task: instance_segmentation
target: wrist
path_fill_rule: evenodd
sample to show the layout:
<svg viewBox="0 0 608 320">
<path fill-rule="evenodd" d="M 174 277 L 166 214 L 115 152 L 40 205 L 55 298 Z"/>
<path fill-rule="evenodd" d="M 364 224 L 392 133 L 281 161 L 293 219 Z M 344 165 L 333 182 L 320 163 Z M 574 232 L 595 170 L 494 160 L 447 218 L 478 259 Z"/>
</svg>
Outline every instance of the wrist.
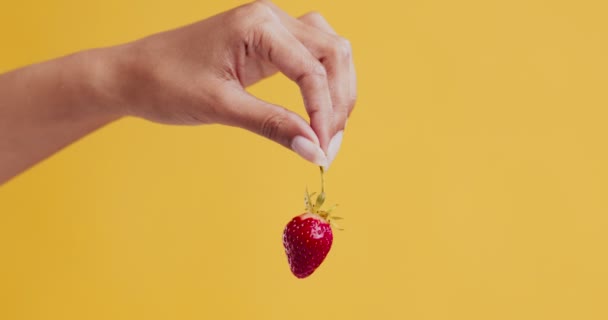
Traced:
<svg viewBox="0 0 608 320">
<path fill-rule="evenodd" d="M 74 66 L 76 75 L 74 78 L 76 82 L 74 85 L 80 94 L 77 98 L 81 101 L 76 105 L 86 106 L 86 112 L 95 116 L 107 119 L 110 121 L 120 118 L 126 115 L 126 101 L 123 92 L 125 92 L 124 83 L 124 73 L 116 53 L 112 48 L 106 48 L 92 49 L 81 52 L 72 56 L 72 65 Z"/>
<path fill-rule="evenodd" d="M 142 107 L 153 105 L 158 98 L 158 79 L 155 68 L 148 63 L 148 58 L 140 43 L 136 42 L 106 48 L 89 50 L 87 53 L 95 66 L 94 77 L 94 92 L 103 104 L 103 110 L 117 117 L 130 116 L 142 117 Z"/>
</svg>

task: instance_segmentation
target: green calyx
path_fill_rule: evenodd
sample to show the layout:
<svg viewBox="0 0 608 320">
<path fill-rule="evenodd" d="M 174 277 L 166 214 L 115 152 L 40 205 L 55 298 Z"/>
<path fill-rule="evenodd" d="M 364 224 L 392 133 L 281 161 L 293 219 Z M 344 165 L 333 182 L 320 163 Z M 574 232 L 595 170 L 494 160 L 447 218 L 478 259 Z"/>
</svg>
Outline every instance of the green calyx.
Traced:
<svg viewBox="0 0 608 320">
<path fill-rule="evenodd" d="M 330 223 L 331 226 L 339 230 L 343 230 L 332 221 L 336 220 L 340 220 L 344 218 L 331 215 L 332 211 L 337 207 L 337 204 L 333 205 L 328 209 L 324 210 L 322 207 L 326 199 L 326 195 L 324 189 L 324 169 L 321 165 L 320 169 L 321 175 L 321 192 L 316 196 L 316 192 L 310 193 L 306 188 L 305 197 L 305 207 L 308 212 L 315 214 L 319 216 L 325 220 Z"/>
</svg>

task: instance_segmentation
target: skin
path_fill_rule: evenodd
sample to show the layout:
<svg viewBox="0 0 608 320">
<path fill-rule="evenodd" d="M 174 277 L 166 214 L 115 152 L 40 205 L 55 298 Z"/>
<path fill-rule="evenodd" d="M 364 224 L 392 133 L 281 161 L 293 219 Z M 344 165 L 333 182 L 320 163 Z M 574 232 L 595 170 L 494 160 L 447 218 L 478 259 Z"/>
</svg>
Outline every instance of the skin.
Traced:
<svg viewBox="0 0 608 320">
<path fill-rule="evenodd" d="M 356 101 L 356 79 L 349 42 L 336 33 L 319 13 L 310 13 L 297 19 L 290 16 L 269 1 L 256 1 L 184 27 L 150 36 L 137 41 L 112 47 L 88 50 L 53 60 L 29 66 L 0 75 L 0 184 L 87 134 L 124 116 L 134 116 L 161 123 L 183 125 L 220 124 L 244 128 L 290 148 L 295 137 L 304 137 L 327 153 L 332 137 L 343 130 Z M 300 87 L 310 123 L 291 111 L 258 99 L 247 92 L 246 87 L 277 72 L 283 73 Z"/>
</svg>

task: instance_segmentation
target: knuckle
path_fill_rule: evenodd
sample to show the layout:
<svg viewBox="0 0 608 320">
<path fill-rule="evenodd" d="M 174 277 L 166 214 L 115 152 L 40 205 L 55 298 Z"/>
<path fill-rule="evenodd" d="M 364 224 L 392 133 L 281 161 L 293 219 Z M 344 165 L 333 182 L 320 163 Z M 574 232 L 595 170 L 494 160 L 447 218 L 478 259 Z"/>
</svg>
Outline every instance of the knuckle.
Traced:
<svg viewBox="0 0 608 320">
<path fill-rule="evenodd" d="M 316 84 L 320 84 L 327 81 L 327 72 L 324 66 L 320 62 L 316 62 L 311 64 L 311 65 L 303 74 L 299 76 L 296 82 L 301 85 L 305 81 L 311 81 Z"/>
<path fill-rule="evenodd" d="M 349 94 L 348 98 L 347 96 L 346 104 L 349 111 L 349 113 L 351 112 L 354 107 L 356 103 L 357 99 L 357 97 L 356 93 L 352 93 L 354 94 Z"/>
<path fill-rule="evenodd" d="M 242 31 L 246 31 L 252 27 L 268 21 L 274 21 L 276 17 L 268 5 L 264 3 L 265 1 L 258 0 L 236 8 L 229 16 L 228 25 L 235 26 Z"/>
<path fill-rule="evenodd" d="M 323 65 L 319 62 L 318 62 L 316 63 L 315 63 L 311 66 L 310 75 L 314 77 L 321 78 L 323 79 L 327 77 L 327 71 Z"/>
<path fill-rule="evenodd" d="M 347 103 L 346 116 L 347 118 L 350 117 L 350 116 L 353 111 L 355 107 L 357 98 L 356 95 L 351 95 L 348 99 Z"/>
<path fill-rule="evenodd" d="M 353 110 L 356 103 L 356 97 L 352 95 L 348 95 L 338 99 L 338 103 L 334 107 L 334 113 L 337 123 L 344 123 L 350 116 Z"/>
<path fill-rule="evenodd" d="M 309 21 L 315 22 L 324 20 L 323 16 L 317 11 L 310 11 L 304 15 L 304 18 Z"/>
<path fill-rule="evenodd" d="M 252 18 L 258 22 L 261 20 L 262 21 L 272 20 L 276 17 L 272 11 L 272 9 L 268 6 L 267 1 L 258 0 L 251 3 L 246 6 L 247 8 L 246 12 L 248 16 Z"/>
<path fill-rule="evenodd" d="M 267 118 L 263 121 L 260 129 L 261 135 L 269 139 L 273 140 L 277 139 L 281 130 L 288 120 L 286 115 L 282 112 L 274 113 L 266 117 Z"/>
<path fill-rule="evenodd" d="M 355 106 L 357 98 L 355 93 L 349 93 L 342 96 L 338 99 L 338 104 L 335 106 L 334 111 L 337 118 L 338 122 L 343 122 L 349 117 L 353 110 Z"/>
<path fill-rule="evenodd" d="M 332 57 L 339 59 L 350 59 L 352 55 L 352 47 L 350 41 L 340 36 L 335 36 L 329 49 Z"/>
<path fill-rule="evenodd" d="M 347 119 L 351 115 L 355 107 L 357 98 L 356 95 L 350 97 L 350 101 L 348 105 L 347 112 Z"/>
<path fill-rule="evenodd" d="M 340 125 L 346 122 L 346 121 L 348 117 L 349 113 L 347 109 L 338 109 L 334 111 L 334 119 L 337 124 Z"/>
</svg>

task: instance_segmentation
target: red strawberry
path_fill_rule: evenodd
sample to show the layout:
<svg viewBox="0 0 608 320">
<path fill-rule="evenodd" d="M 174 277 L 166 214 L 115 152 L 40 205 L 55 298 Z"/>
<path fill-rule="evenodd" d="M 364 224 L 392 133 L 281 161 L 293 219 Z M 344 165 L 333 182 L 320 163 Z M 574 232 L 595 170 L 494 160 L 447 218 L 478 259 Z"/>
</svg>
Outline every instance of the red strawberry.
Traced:
<svg viewBox="0 0 608 320">
<path fill-rule="evenodd" d="M 321 170 L 322 184 L 322 191 L 316 199 L 314 206 L 311 199 L 314 194 L 305 193 L 305 203 L 307 212 L 293 218 L 286 226 L 283 233 L 283 243 L 290 267 L 293 274 L 298 278 L 305 278 L 312 274 L 320 265 L 324 260 L 331 248 L 333 240 L 333 235 L 331 225 L 331 220 L 336 220 L 341 218 L 329 216 L 333 208 L 326 211 L 320 210 L 325 198 L 323 176 L 323 169 Z"/>
<path fill-rule="evenodd" d="M 323 261 L 327 255 L 332 245 L 333 237 L 332 230 L 328 221 L 316 214 L 308 212 L 295 217 L 287 224 L 283 234 L 283 242 L 290 267 L 293 274 L 298 278 L 305 278 L 312 274 Z"/>
</svg>

